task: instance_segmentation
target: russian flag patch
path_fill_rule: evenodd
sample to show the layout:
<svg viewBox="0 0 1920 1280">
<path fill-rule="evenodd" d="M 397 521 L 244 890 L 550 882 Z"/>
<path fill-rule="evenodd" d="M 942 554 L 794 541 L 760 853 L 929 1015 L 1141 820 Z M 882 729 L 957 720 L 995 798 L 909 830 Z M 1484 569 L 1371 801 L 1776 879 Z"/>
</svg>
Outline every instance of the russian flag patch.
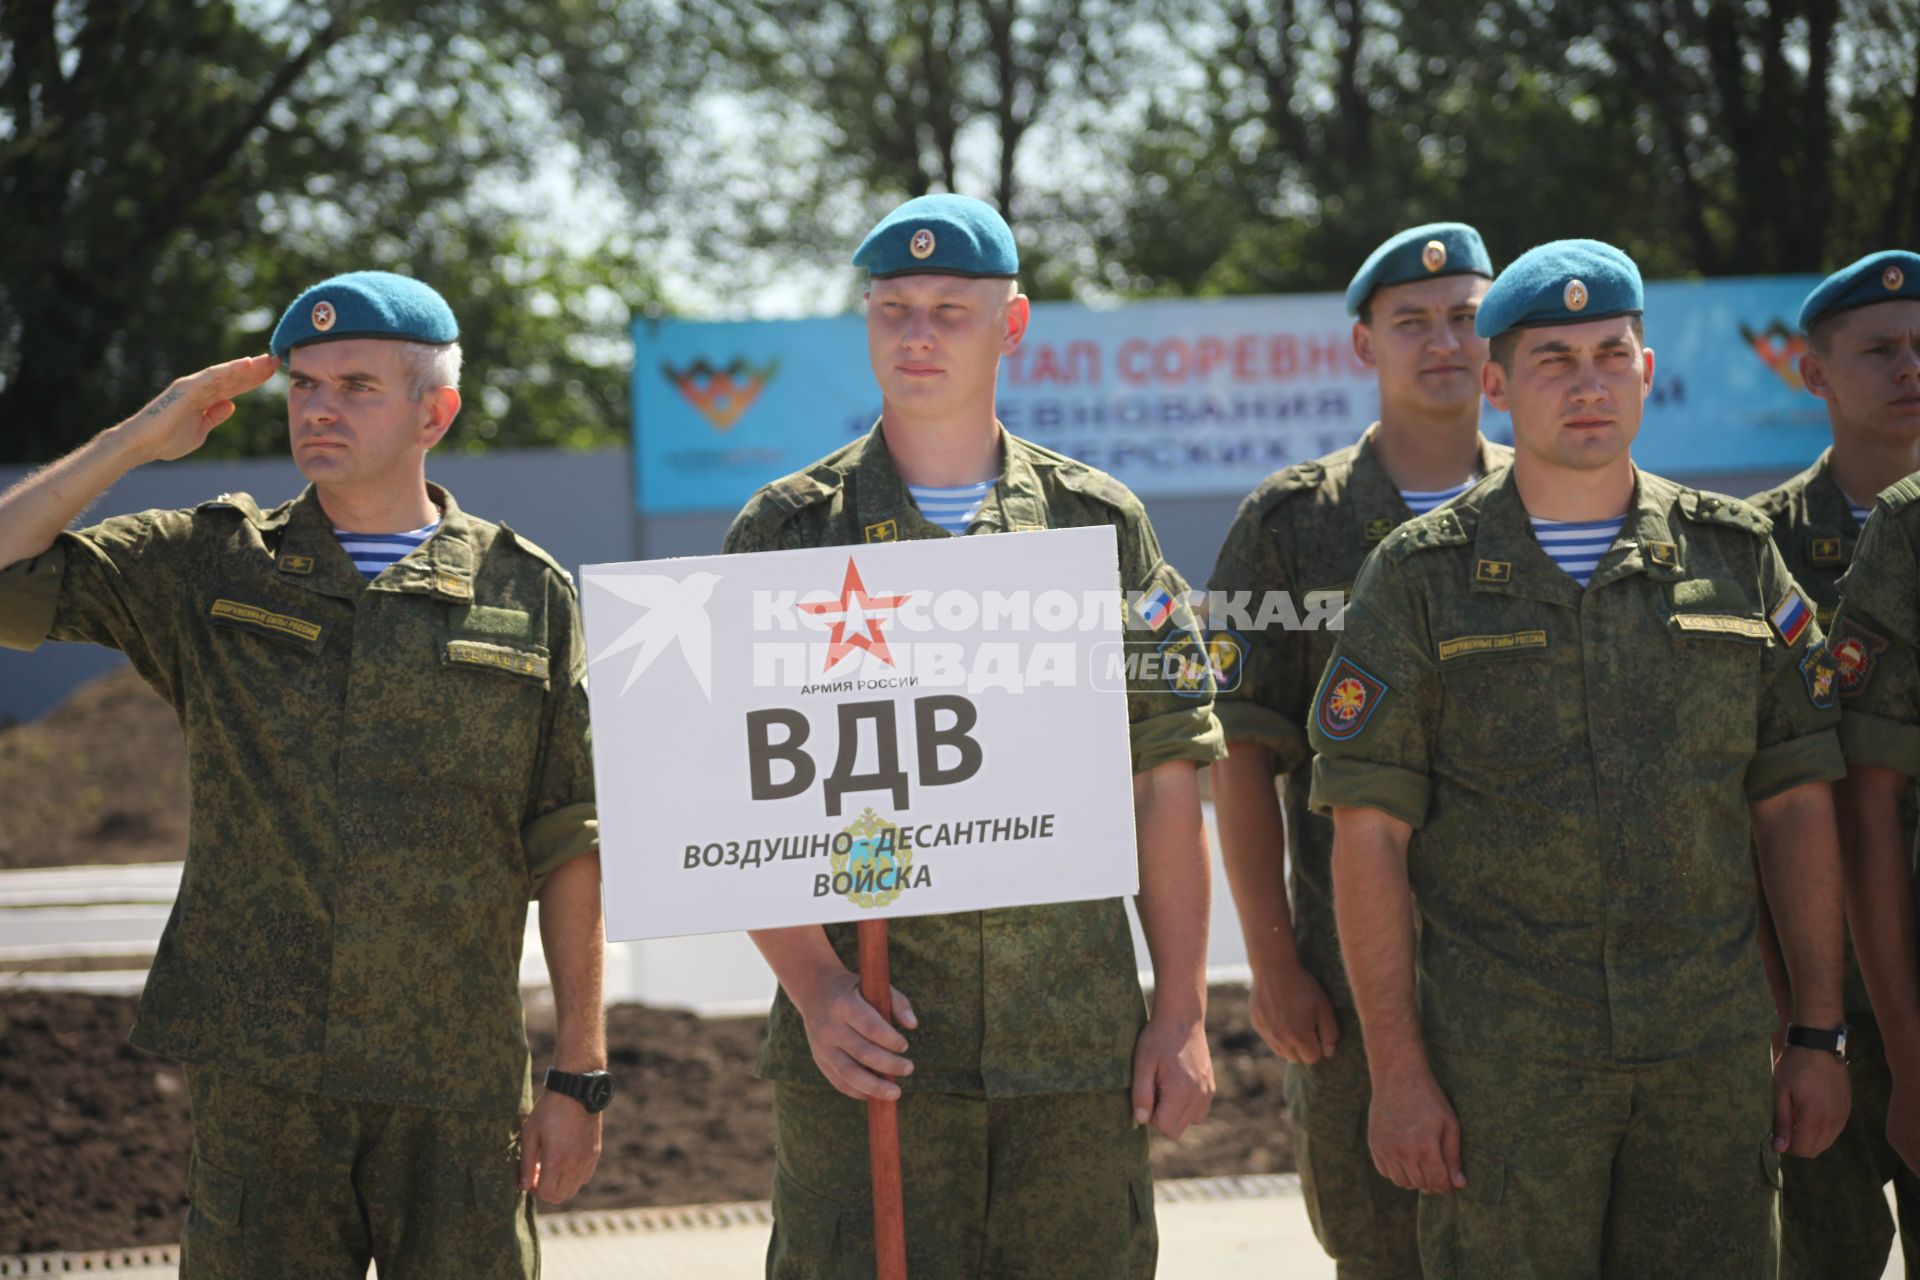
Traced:
<svg viewBox="0 0 1920 1280">
<path fill-rule="evenodd" d="M 1774 607 L 1769 620 L 1787 647 L 1792 647 L 1804 633 L 1813 619 L 1813 613 L 1807 601 L 1796 586 Z"/>
<path fill-rule="evenodd" d="M 1174 597 L 1163 587 L 1159 587 L 1139 598 L 1133 606 L 1136 613 L 1149 629 L 1158 630 L 1174 610 Z"/>
</svg>

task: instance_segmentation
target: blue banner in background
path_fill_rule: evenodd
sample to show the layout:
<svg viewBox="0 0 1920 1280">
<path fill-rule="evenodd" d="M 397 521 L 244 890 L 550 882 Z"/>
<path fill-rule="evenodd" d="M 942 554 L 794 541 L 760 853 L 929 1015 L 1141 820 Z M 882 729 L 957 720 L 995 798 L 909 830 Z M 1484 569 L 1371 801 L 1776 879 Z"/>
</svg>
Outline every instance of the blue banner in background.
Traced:
<svg viewBox="0 0 1920 1280">
<path fill-rule="evenodd" d="M 1273 470 L 1349 444 L 1378 414 L 1374 377 L 1356 360 L 1338 294 L 1235 299 L 1158 301 L 1098 310 L 1071 304 L 1037 304 L 1025 344 L 1002 363 L 998 412 L 1009 430 L 1111 472 L 1142 496 L 1239 496 Z M 638 505 L 646 513 L 733 512 L 765 482 L 800 468 L 870 429 L 880 410 L 879 396 L 867 362 L 863 319 L 846 317 L 733 323 L 636 320 L 633 395 Z M 1648 343 L 1656 352 L 1655 392 L 1633 451 L 1641 466 L 1668 474 L 1798 468 L 1828 441 L 1824 406 L 1799 387 L 1797 359 L 1803 347 L 1790 325 L 1816 276 L 1653 284 L 1647 290 Z M 1508 421 L 1488 406 L 1482 420 L 1491 439 L 1511 440 Z"/>
</svg>

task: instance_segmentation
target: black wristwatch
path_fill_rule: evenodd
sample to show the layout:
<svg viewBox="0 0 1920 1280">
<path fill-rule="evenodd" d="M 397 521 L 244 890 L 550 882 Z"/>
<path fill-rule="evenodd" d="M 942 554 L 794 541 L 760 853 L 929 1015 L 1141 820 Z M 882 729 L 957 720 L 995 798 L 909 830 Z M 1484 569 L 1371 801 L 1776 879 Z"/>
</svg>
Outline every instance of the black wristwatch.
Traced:
<svg viewBox="0 0 1920 1280">
<path fill-rule="evenodd" d="M 607 1108 L 613 1097 L 614 1088 L 612 1076 L 605 1070 L 595 1070 L 580 1074 L 565 1072 L 549 1067 L 544 1082 L 546 1088 L 572 1098 L 579 1102 L 589 1114 L 599 1113 Z"/>
<path fill-rule="evenodd" d="M 1843 1064 L 1847 1062 L 1849 1028 L 1845 1023 L 1834 1029 L 1812 1028 L 1789 1023 L 1786 1031 L 1785 1042 L 1789 1046 L 1830 1053 Z"/>
</svg>

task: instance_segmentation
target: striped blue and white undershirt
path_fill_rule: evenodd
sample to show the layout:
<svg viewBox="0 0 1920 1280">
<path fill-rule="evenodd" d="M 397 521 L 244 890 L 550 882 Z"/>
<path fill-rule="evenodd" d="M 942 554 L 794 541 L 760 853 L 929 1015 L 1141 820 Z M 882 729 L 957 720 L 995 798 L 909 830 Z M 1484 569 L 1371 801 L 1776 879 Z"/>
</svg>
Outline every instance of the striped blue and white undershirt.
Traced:
<svg viewBox="0 0 1920 1280">
<path fill-rule="evenodd" d="M 946 487 L 908 485 L 909 491 L 916 505 L 926 519 L 954 536 L 964 536 L 997 482 L 997 478 L 991 478 L 974 484 Z"/>
<path fill-rule="evenodd" d="M 1600 560 L 1612 545 L 1624 525 L 1625 515 L 1608 520 L 1565 522 L 1530 516 L 1536 538 L 1552 560 L 1583 587 L 1587 586 Z"/>
<path fill-rule="evenodd" d="M 1416 516 L 1425 514 L 1462 494 L 1479 480 L 1479 476 L 1474 476 L 1453 487 L 1435 491 L 1417 491 L 1404 489 L 1398 490 L 1402 499 Z"/>
<path fill-rule="evenodd" d="M 426 526 L 407 532 L 391 534 L 366 534 L 334 529 L 334 534 L 357 568 L 367 579 L 372 580 L 388 567 L 424 543 L 439 527 L 440 521 L 436 520 Z"/>
</svg>

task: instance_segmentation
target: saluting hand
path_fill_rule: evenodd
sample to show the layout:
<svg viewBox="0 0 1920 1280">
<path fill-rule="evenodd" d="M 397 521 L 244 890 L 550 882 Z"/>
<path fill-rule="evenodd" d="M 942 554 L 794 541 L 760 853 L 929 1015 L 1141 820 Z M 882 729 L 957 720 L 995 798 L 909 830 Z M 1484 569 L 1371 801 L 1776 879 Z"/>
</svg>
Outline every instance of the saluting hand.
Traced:
<svg viewBox="0 0 1920 1280">
<path fill-rule="evenodd" d="M 187 455 L 200 448 L 214 428 L 233 414 L 235 398 L 264 384 L 280 364 L 271 354 L 239 358 L 178 379 L 137 413 L 118 425 L 130 445 L 147 460 L 173 460 Z"/>
<path fill-rule="evenodd" d="M 1461 1130 L 1457 1116 L 1430 1069 L 1424 1066 L 1374 1082 L 1369 1117 L 1369 1145 L 1379 1173 L 1398 1186 L 1431 1194 L 1448 1194 L 1467 1185 L 1461 1162 Z"/>
<path fill-rule="evenodd" d="M 1267 1045 L 1285 1060 L 1310 1065 L 1333 1055 L 1340 1035 L 1333 1007 L 1321 983 L 1305 968 L 1295 963 L 1285 969 L 1267 973 L 1255 970 L 1250 992 L 1250 1014 L 1253 1027 Z"/>
<path fill-rule="evenodd" d="M 913 1065 L 904 1055 L 909 1045 L 894 1024 L 916 1029 L 918 1019 L 905 995 L 891 986 L 892 1022 L 887 1021 L 862 995 L 859 977 L 842 966 L 802 992 L 788 991 L 804 1021 L 810 1050 L 817 1065 L 835 1089 L 852 1098 L 891 1100 L 899 1098 L 900 1088 L 885 1076 L 911 1075 Z"/>
</svg>

